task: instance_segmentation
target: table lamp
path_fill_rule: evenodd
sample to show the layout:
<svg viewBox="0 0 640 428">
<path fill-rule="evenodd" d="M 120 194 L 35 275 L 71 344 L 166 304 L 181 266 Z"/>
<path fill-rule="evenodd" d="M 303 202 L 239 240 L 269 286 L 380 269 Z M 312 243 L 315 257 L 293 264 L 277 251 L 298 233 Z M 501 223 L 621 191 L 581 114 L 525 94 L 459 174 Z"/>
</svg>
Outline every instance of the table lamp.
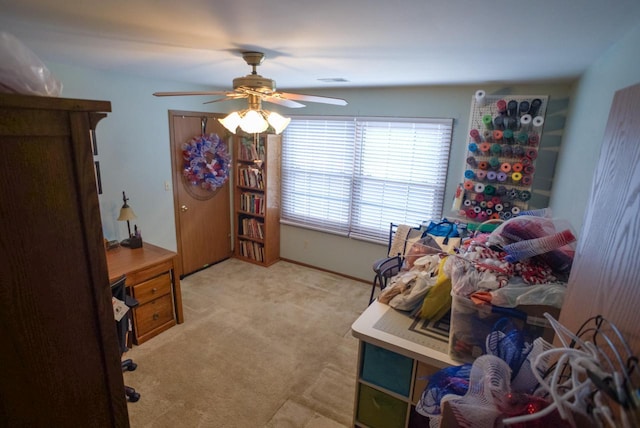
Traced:
<svg viewBox="0 0 640 428">
<path fill-rule="evenodd" d="M 128 205 L 127 201 L 130 199 L 126 197 L 124 190 L 123 192 L 123 205 L 121 209 L 119 214 L 118 221 L 126 221 L 128 230 L 128 238 L 127 238 L 120 242 L 122 246 L 133 248 L 138 248 L 142 246 L 140 238 L 131 234 L 130 221 L 137 218 L 131 207 Z"/>
</svg>

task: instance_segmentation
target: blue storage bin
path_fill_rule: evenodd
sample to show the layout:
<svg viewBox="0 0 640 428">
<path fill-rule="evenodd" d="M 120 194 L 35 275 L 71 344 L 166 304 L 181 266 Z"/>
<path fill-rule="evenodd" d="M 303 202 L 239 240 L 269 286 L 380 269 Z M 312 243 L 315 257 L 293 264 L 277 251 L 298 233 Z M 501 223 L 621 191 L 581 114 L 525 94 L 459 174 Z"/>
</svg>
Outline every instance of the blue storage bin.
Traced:
<svg viewBox="0 0 640 428">
<path fill-rule="evenodd" d="M 363 352 L 363 361 L 361 371 L 361 378 L 366 381 L 401 395 L 405 397 L 409 397 L 413 363 L 412 359 L 385 349 L 372 345 L 368 343 L 364 343 Z"/>
</svg>

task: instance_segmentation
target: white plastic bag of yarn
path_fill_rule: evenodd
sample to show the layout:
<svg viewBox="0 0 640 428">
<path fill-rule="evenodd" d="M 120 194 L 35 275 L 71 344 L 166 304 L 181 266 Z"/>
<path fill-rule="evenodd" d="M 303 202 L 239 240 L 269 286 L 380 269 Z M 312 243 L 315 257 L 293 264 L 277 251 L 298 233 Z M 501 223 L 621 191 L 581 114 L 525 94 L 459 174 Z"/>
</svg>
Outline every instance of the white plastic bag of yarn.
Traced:
<svg viewBox="0 0 640 428">
<path fill-rule="evenodd" d="M 29 95 L 52 96 L 60 96 L 62 90 L 62 86 L 61 82 L 57 80 L 37 56 L 33 52 L 14 36 L 5 32 L 0 32 L 0 92 L 25 94 Z"/>
</svg>

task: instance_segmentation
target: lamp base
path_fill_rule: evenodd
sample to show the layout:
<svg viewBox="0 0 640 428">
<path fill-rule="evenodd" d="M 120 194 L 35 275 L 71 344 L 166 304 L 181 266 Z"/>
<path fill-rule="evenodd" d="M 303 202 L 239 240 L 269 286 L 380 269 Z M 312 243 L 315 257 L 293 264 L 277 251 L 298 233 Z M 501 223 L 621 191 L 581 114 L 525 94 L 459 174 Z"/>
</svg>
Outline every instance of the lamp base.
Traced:
<svg viewBox="0 0 640 428">
<path fill-rule="evenodd" d="M 121 246 L 126 247 L 133 249 L 139 248 L 143 246 L 141 237 L 130 236 L 132 237 L 125 239 L 119 243 Z"/>
</svg>

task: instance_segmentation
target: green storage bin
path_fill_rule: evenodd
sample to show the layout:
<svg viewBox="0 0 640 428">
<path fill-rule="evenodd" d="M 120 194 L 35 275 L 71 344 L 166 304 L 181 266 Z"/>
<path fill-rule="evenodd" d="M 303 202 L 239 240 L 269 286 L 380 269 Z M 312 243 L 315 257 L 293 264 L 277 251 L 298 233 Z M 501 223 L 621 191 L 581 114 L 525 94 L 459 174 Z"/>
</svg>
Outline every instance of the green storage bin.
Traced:
<svg viewBox="0 0 640 428">
<path fill-rule="evenodd" d="M 360 384 L 358 403 L 357 420 L 371 428 L 403 428 L 405 424 L 407 409 L 407 403 L 401 400 L 363 384 Z"/>
<path fill-rule="evenodd" d="M 364 343 L 363 354 L 363 361 L 361 371 L 361 378 L 366 381 L 394 392 L 406 397 L 409 397 L 413 363 L 412 359 L 385 349 L 372 345 L 368 343 Z"/>
</svg>

